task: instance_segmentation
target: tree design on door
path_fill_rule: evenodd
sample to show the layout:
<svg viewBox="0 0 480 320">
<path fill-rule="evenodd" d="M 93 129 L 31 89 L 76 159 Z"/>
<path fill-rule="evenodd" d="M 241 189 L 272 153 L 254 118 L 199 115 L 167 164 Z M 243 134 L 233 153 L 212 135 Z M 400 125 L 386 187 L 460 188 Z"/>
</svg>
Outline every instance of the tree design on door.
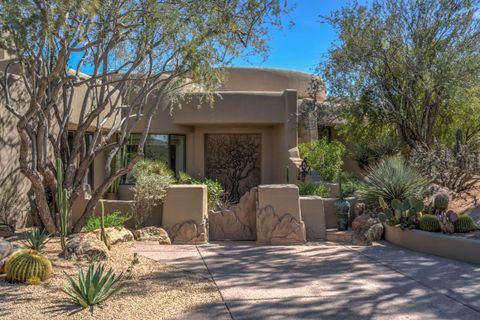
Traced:
<svg viewBox="0 0 480 320">
<path fill-rule="evenodd" d="M 261 134 L 208 134 L 205 139 L 206 175 L 209 179 L 214 179 L 220 182 L 224 187 L 228 196 L 228 201 L 232 203 L 238 203 L 241 196 L 252 188 L 259 185 L 261 180 Z"/>
</svg>

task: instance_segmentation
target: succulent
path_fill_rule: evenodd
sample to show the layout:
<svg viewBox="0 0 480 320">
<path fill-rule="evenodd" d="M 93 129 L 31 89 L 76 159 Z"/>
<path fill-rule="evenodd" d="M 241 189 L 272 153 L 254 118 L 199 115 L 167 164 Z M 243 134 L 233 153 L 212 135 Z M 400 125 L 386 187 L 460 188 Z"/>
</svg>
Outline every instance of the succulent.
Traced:
<svg viewBox="0 0 480 320">
<path fill-rule="evenodd" d="M 445 233 L 453 234 L 455 230 L 454 225 L 454 224 L 458 217 L 456 213 L 454 211 L 450 210 L 448 211 L 444 211 L 439 215 L 437 217 L 439 221 L 442 232 Z"/>
<path fill-rule="evenodd" d="M 48 232 L 45 230 L 40 230 L 36 228 L 35 228 L 31 230 L 31 231 L 24 234 L 26 246 L 30 249 L 37 251 L 41 251 L 45 245 L 50 239 Z"/>
<path fill-rule="evenodd" d="M 57 186 L 56 203 L 60 218 L 60 227 L 61 245 L 63 251 L 66 247 L 66 238 L 68 234 L 68 218 L 69 214 L 68 205 L 68 191 L 63 185 L 63 166 L 62 161 L 59 157 L 56 160 L 57 182 Z"/>
<path fill-rule="evenodd" d="M 424 205 L 422 201 L 415 198 L 409 198 L 403 201 L 394 198 L 388 206 L 387 202 L 381 197 L 378 199 L 380 206 L 384 211 L 377 216 L 381 222 L 385 222 L 391 225 L 395 225 L 400 224 L 401 229 L 408 228 L 414 228 L 418 221 L 418 217 L 424 208 Z"/>
<path fill-rule="evenodd" d="M 23 249 L 17 251 L 10 256 L 6 262 L 5 266 L 6 280 L 12 282 L 20 282 L 36 284 L 37 283 L 46 280 L 51 275 L 52 269 L 52 264 L 44 255 L 37 251 L 29 249 Z"/>
<path fill-rule="evenodd" d="M 433 207 L 436 213 L 440 213 L 448 208 L 449 200 L 449 196 L 447 193 L 443 192 L 436 195 L 435 196 L 433 202 Z"/>
<path fill-rule="evenodd" d="M 64 292 L 73 300 L 84 308 L 101 303 L 117 292 L 121 289 L 123 277 L 122 274 L 118 275 L 114 274 L 112 269 L 105 273 L 104 265 L 99 265 L 96 270 L 93 264 L 90 264 L 87 272 L 85 275 L 82 268 L 79 269 L 78 283 L 75 282 L 72 277 L 67 275 L 67 279 L 69 283 L 70 287 L 64 287 Z"/>
<path fill-rule="evenodd" d="M 462 233 L 471 232 L 469 231 L 474 231 L 476 228 L 474 220 L 469 216 L 467 215 L 460 215 L 454 223 L 454 226 L 455 232 Z"/>
<path fill-rule="evenodd" d="M 431 232 L 435 232 L 440 231 L 440 225 L 439 221 L 435 215 L 427 214 L 422 216 L 419 220 L 419 228 L 422 230 Z"/>
</svg>

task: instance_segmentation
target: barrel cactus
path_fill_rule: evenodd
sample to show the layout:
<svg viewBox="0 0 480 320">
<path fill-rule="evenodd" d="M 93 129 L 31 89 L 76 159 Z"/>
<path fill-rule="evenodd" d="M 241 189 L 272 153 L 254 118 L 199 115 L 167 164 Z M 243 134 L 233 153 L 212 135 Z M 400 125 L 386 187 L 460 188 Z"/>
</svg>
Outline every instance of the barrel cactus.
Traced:
<svg viewBox="0 0 480 320">
<path fill-rule="evenodd" d="M 432 232 L 436 232 L 440 230 L 440 224 L 436 216 L 434 215 L 427 214 L 422 216 L 419 220 L 419 228 L 422 230 Z"/>
<path fill-rule="evenodd" d="M 470 216 L 466 215 L 459 215 L 457 219 L 454 224 L 455 230 L 455 232 L 462 233 L 471 232 L 469 231 L 474 231 L 476 228 L 475 224 L 473 220 Z"/>
<path fill-rule="evenodd" d="M 6 262 L 5 266 L 6 280 L 12 282 L 22 282 L 31 284 L 35 284 L 48 278 L 52 271 L 52 263 L 43 255 L 37 251 L 29 249 L 22 249 L 12 254 Z"/>
<path fill-rule="evenodd" d="M 437 194 L 434 198 L 433 203 L 433 207 L 436 213 L 439 213 L 446 210 L 448 206 L 449 202 L 449 195 L 446 193 L 442 193 L 444 192 Z"/>
</svg>

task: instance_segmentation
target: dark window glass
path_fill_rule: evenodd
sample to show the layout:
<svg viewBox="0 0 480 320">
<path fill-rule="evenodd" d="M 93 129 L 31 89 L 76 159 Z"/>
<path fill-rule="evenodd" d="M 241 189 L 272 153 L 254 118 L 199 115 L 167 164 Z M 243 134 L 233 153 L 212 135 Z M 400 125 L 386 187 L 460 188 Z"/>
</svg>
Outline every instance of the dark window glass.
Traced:
<svg viewBox="0 0 480 320">
<path fill-rule="evenodd" d="M 318 138 L 319 140 L 325 138 L 326 138 L 328 142 L 331 142 L 332 138 L 332 128 L 328 126 L 319 126 L 318 129 Z"/>
</svg>

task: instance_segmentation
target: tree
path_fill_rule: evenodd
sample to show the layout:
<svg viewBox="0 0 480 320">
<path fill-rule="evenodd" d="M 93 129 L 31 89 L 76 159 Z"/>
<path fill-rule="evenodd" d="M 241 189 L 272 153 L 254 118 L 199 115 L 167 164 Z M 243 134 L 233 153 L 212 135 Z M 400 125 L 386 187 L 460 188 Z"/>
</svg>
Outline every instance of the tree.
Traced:
<svg viewBox="0 0 480 320">
<path fill-rule="evenodd" d="M 478 85 L 480 73 L 480 24 L 478 16 L 479 0 L 390 0 L 380 1 L 374 0 L 370 7 L 354 4 L 333 12 L 330 16 L 324 17 L 324 21 L 332 25 L 338 33 L 338 42 L 329 50 L 328 59 L 319 65 L 319 71 L 327 82 L 329 94 L 344 99 L 353 107 L 366 102 L 366 117 L 395 125 L 397 131 L 402 140 L 414 149 L 417 145 L 431 146 L 433 140 L 435 125 L 441 112 L 456 112 L 450 108 L 450 101 L 457 91 Z"/>
<path fill-rule="evenodd" d="M 52 162 L 56 158 L 63 159 L 64 186 L 68 191 L 69 209 L 80 195 L 84 179 L 95 157 L 106 154 L 106 176 L 104 182 L 95 189 L 80 219 L 73 227 L 74 232 L 80 231 L 102 196 L 114 181 L 131 170 L 135 164 L 143 155 L 144 145 L 152 118 L 159 105 L 166 99 L 175 103 L 193 83 L 204 94 L 204 98 L 211 102 L 213 95 L 209 93 L 217 87 L 222 78 L 220 67 L 236 56 L 246 52 L 263 52 L 267 49 L 266 42 L 267 24 L 280 25 L 280 14 L 286 9 L 278 0 L 237 0 L 233 1 L 213 0 L 209 1 L 193 0 L 162 1 L 157 0 L 45 0 L 0 0 L 0 47 L 15 57 L 7 62 L 0 74 L 2 96 L 6 109 L 17 118 L 17 126 L 20 142 L 20 171 L 31 181 L 33 208 L 37 211 L 36 218 L 50 233 L 59 230 L 59 222 L 55 200 L 57 185 L 55 168 Z M 112 168 L 112 161 L 127 143 L 134 126 L 144 123 L 138 151 L 124 166 Z M 88 69 L 88 75 L 81 72 Z"/>
</svg>

